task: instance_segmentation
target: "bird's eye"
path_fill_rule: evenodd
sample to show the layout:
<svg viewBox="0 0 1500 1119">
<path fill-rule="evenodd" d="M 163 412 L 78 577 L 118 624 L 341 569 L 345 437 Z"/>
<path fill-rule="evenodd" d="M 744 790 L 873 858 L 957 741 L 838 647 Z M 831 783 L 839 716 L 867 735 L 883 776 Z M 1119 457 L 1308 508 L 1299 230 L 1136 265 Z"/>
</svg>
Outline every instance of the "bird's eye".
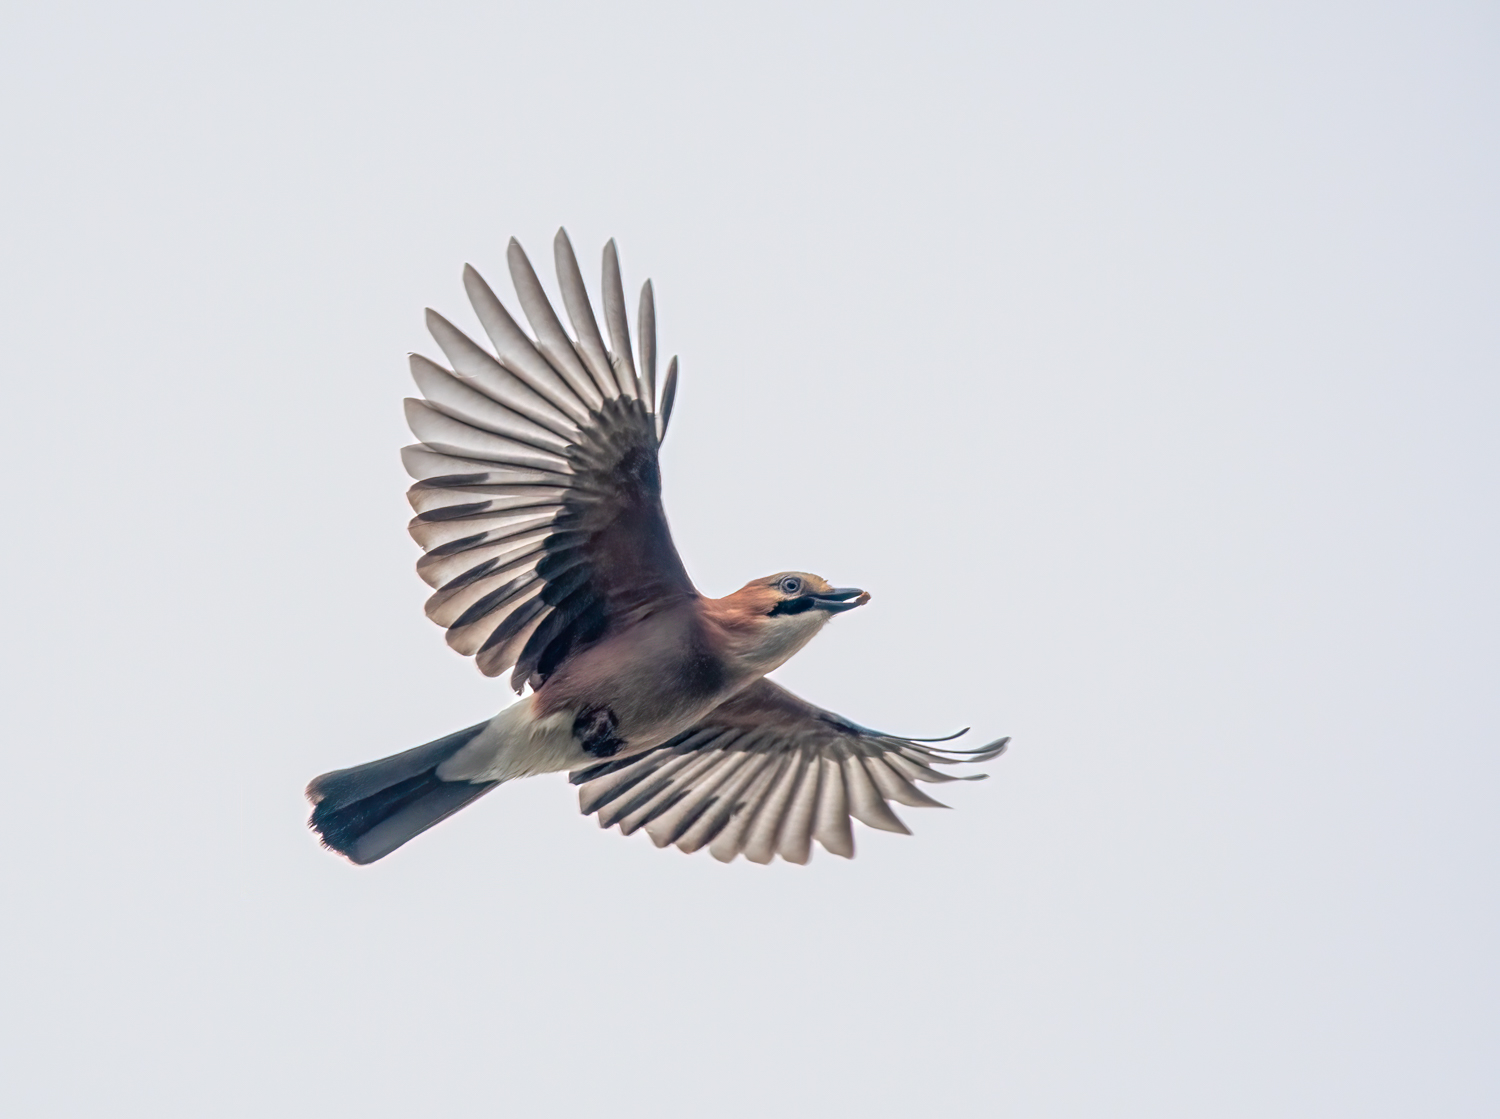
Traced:
<svg viewBox="0 0 1500 1119">
<path fill-rule="evenodd" d="M 780 587 L 784 594 L 791 595 L 797 595 L 802 589 L 802 584 L 801 580 L 795 577 L 788 577 L 781 580 Z"/>
</svg>

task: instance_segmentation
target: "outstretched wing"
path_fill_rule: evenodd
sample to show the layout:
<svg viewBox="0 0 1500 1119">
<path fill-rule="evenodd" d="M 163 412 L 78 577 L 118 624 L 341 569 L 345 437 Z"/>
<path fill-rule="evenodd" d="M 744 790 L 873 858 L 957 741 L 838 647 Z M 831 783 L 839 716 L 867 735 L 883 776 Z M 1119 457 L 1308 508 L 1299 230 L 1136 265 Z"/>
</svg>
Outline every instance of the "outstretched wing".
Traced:
<svg viewBox="0 0 1500 1119">
<path fill-rule="evenodd" d="M 932 766 L 991 760 L 1004 752 L 1008 738 L 975 751 L 957 751 L 870 730 L 807 702 L 764 678 L 715 709 L 702 723 L 645 754 L 598 765 L 570 774 L 572 783 L 580 786 L 580 807 L 585 814 L 597 813 L 602 827 L 617 825 L 625 835 L 643 827 L 658 847 L 673 843 L 686 853 L 708 846 L 712 856 L 727 863 L 741 853 L 754 862 L 767 863 L 778 853 L 788 862 L 807 863 L 814 838 L 834 855 L 854 856 L 851 817 L 875 828 L 910 834 L 888 803 L 945 807 L 918 789 L 914 783 L 981 779 L 983 774 L 960 778 L 940 772 Z"/>
<path fill-rule="evenodd" d="M 452 369 L 413 354 L 411 370 L 424 399 L 407 400 L 407 419 L 420 443 L 403 449 L 403 462 L 417 482 L 407 493 L 417 514 L 408 528 L 425 552 L 417 571 L 436 590 L 426 603 L 426 614 L 447 630 L 448 643 L 493 677 L 514 666 L 511 685 L 538 687 L 571 653 L 669 600 L 696 594 L 670 536 L 660 498 L 658 455 L 675 392 L 677 360 L 673 357 L 658 398 L 653 297 L 649 280 L 642 289 L 638 314 L 639 366 L 633 358 L 614 241 L 604 249 L 603 300 L 608 346 L 598 328 L 569 239 L 561 229 L 553 243 L 560 287 L 576 339 L 567 335 L 519 244 L 512 238 L 507 253 L 512 280 L 535 340 L 522 331 L 478 273 L 466 266 L 464 280 L 471 303 L 496 352 L 492 354 L 431 310 L 427 324 Z"/>
</svg>

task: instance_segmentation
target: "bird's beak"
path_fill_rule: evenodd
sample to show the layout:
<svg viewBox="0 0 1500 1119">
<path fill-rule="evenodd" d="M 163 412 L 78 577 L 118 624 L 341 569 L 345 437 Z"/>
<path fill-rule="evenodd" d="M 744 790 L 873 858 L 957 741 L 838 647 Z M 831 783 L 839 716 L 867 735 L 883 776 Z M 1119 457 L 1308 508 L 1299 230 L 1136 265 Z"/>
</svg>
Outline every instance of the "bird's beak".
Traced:
<svg viewBox="0 0 1500 1119">
<path fill-rule="evenodd" d="M 847 611 L 863 605 L 871 599 L 869 593 L 857 588 L 835 588 L 827 593 L 816 593 L 811 595 L 814 607 L 831 614 Z"/>
</svg>

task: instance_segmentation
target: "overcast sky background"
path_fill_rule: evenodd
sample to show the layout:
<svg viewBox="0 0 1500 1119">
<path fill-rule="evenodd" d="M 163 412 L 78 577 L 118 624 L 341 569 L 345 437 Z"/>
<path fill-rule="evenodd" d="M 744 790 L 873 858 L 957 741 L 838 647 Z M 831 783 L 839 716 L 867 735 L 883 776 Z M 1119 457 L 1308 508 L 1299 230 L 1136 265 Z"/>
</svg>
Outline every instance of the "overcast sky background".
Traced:
<svg viewBox="0 0 1500 1119">
<path fill-rule="evenodd" d="M 9 527 L 4 546 L 6 857 L 0 865 L 0 1110 L 15 1116 L 1141 1116 L 1491 1116 L 1500 1111 L 1497 684 L 1500 11 L 1481 3 L 673 5 L 266 3 L 250 5 L 56 3 L 9 7 L 0 46 Z M 599 830 L 560 776 L 508 786 L 376 866 L 356 869 L 322 851 L 304 826 L 306 780 L 476 723 L 508 701 L 423 618 L 399 459 L 407 350 L 439 356 L 421 328 L 425 304 L 471 327 L 459 270 L 471 260 L 509 300 L 503 245 L 517 234 L 551 287 L 550 237 L 565 223 L 595 285 L 603 240 L 617 237 L 629 290 L 655 279 L 662 353 L 682 355 L 681 392 L 663 457 L 668 511 L 689 571 L 710 595 L 779 569 L 803 568 L 874 592 L 777 676 L 794 690 L 866 724 L 910 734 L 1014 735 L 988 781 L 941 790 L 956 811 L 904 810 L 914 838 L 857 830 L 857 860 L 731 867 Z"/>
</svg>

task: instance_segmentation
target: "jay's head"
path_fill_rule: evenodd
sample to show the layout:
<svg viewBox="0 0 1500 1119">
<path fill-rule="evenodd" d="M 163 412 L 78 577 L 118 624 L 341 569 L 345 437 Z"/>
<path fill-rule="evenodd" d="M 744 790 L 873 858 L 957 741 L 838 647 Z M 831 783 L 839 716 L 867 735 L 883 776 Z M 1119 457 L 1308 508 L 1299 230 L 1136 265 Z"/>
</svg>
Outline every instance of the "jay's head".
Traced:
<svg viewBox="0 0 1500 1119">
<path fill-rule="evenodd" d="M 783 572 L 775 575 L 755 580 L 721 601 L 737 639 L 738 653 L 761 671 L 768 671 L 784 662 L 815 636 L 834 614 L 851 610 L 868 602 L 871 595 L 860 589 L 834 587 L 819 576 L 803 572 Z"/>
<path fill-rule="evenodd" d="M 835 588 L 818 576 L 802 572 L 784 572 L 762 580 L 754 581 L 741 591 L 742 594 L 755 588 L 763 588 L 758 601 L 766 606 L 765 615 L 772 618 L 786 617 L 812 613 L 818 618 L 820 624 L 836 613 L 840 613 L 865 604 L 871 599 L 869 593 L 856 588 Z"/>
</svg>

